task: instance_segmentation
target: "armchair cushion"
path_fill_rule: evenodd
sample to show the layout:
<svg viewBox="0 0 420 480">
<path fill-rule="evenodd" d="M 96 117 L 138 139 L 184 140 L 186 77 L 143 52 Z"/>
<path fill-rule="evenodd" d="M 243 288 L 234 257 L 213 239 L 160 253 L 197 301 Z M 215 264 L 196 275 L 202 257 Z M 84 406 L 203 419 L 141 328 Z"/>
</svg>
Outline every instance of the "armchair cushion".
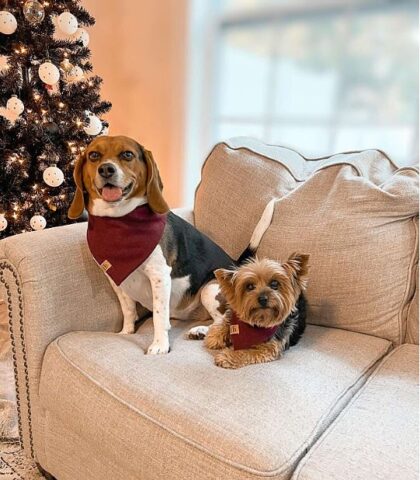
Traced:
<svg viewBox="0 0 420 480">
<path fill-rule="evenodd" d="M 184 332 L 192 325 L 176 321 L 170 333 L 173 350 L 167 356 L 148 356 L 143 353 L 151 340 L 152 330 L 151 321 L 146 321 L 135 335 L 121 336 L 110 333 L 76 332 L 60 337 L 48 347 L 43 365 L 40 392 L 42 406 L 45 412 L 45 457 L 40 459 L 43 466 L 62 480 L 80 478 L 87 480 L 101 478 L 132 480 L 140 478 L 209 479 L 255 480 L 261 478 L 286 479 L 305 452 L 332 421 L 365 379 L 373 366 L 388 350 L 390 343 L 381 339 L 336 329 L 311 326 L 299 344 L 288 351 L 282 359 L 268 364 L 250 366 L 236 371 L 225 370 L 215 366 L 212 357 L 199 342 L 184 339 Z"/>
<path fill-rule="evenodd" d="M 392 351 L 383 361 L 341 414 L 315 445 L 301 463 L 293 476 L 293 480 L 345 480 L 366 479 L 373 480 L 394 479 L 415 480 L 419 479 L 419 428 L 418 405 L 419 401 L 418 384 L 418 346 L 405 344 Z"/>
<path fill-rule="evenodd" d="M 252 231 L 267 201 L 274 196 L 278 198 L 272 224 L 262 239 L 258 255 L 283 260 L 296 250 L 310 254 L 311 266 L 307 296 L 309 306 L 308 323 L 342 328 L 385 338 L 397 344 L 403 343 L 408 329 L 411 339 L 418 330 L 418 315 L 411 303 L 416 290 L 415 273 L 418 262 L 418 170 L 412 167 L 398 169 L 384 153 L 374 150 L 340 154 L 318 159 L 308 159 L 289 149 L 265 144 L 249 138 L 235 138 L 215 146 L 203 166 L 202 179 L 196 193 L 195 212 L 195 224 L 236 258 L 249 242 Z"/>
</svg>

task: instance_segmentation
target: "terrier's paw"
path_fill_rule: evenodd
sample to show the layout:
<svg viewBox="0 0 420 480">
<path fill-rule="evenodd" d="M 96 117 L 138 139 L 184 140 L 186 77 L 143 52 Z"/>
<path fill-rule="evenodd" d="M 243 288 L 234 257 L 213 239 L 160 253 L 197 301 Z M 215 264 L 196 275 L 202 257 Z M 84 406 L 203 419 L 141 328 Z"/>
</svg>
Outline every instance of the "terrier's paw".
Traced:
<svg viewBox="0 0 420 480">
<path fill-rule="evenodd" d="M 191 328 L 187 333 L 186 336 L 187 339 L 196 340 L 201 340 L 205 338 L 207 334 L 209 327 L 205 326 L 199 326 Z"/>
<path fill-rule="evenodd" d="M 224 348 L 230 344 L 229 339 L 228 332 L 228 328 L 224 325 L 212 325 L 209 330 L 204 340 L 204 346 L 211 350 L 219 350 Z"/>
<path fill-rule="evenodd" d="M 164 354 L 168 353 L 170 351 L 170 347 L 169 340 L 167 339 L 160 339 L 158 340 L 154 340 L 152 344 L 149 347 L 147 353 L 151 355 Z"/>
<path fill-rule="evenodd" d="M 225 349 L 220 352 L 216 354 L 214 359 L 215 361 L 216 366 L 217 366 L 228 369 L 236 369 L 241 367 L 241 366 L 237 361 L 236 363 L 234 355 L 231 349 Z"/>
</svg>

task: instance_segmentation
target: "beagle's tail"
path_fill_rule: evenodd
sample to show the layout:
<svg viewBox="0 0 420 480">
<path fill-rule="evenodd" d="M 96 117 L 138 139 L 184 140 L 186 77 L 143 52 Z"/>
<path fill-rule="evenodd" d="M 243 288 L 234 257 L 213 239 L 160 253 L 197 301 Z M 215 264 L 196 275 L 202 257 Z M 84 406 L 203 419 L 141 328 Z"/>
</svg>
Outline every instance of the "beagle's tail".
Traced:
<svg viewBox="0 0 420 480">
<path fill-rule="evenodd" d="M 238 264 L 242 264 L 246 260 L 249 258 L 254 257 L 257 250 L 259 246 L 263 236 L 269 227 L 271 223 L 273 217 L 274 211 L 274 207 L 277 200 L 278 199 L 274 198 L 269 201 L 264 210 L 261 217 L 256 226 L 251 237 L 250 242 L 246 249 L 242 253 L 237 261 Z"/>
</svg>

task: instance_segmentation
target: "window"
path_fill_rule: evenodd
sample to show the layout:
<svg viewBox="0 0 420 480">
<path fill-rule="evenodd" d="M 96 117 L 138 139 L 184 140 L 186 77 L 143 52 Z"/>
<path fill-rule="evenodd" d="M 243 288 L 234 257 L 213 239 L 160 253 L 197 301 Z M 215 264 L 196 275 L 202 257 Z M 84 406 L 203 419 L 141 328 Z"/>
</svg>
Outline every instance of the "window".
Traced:
<svg viewBox="0 0 420 480">
<path fill-rule="evenodd" d="M 211 2 L 213 17 L 207 10 L 202 18 L 204 25 L 199 30 L 206 38 L 201 58 L 203 71 L 201 98 L 201 114 L 194 123 L 200 144 L 195 153 L 203 159 L 210 146 L 222 139 L 240 135 L 254 136 L 266 142 L 292 147 L 306 155 L 315 157 L 342 151 L 369 148 L 381 148 L 400 164 L 410 164 L 418 162 L 418 3 L 414 1 L 353 1 L 313 0 L 305 3 L 288 0 L 220 0 Z"/>
</svg>

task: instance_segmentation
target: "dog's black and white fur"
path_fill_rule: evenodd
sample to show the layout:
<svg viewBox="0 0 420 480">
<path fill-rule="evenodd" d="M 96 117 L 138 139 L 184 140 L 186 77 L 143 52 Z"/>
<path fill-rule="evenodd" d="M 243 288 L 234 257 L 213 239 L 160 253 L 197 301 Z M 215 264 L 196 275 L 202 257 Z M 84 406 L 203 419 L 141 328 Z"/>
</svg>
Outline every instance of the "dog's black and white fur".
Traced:
<svg viewBox="0 0 420 480">
<path fill-rule="evenodd" d="M 153 313 L 154 339 L 148 350 L 149 354 L 167 353 L 170 348 L 168 334 L 170 327 L 170 318 L 185 319 L 212 318 L 214 322 L 220 323 L 223 318 L 218 300 L 219 288 L 213 272 L 219 268 L 231 268 L 238 264 L 209 238 L 176 214 L 168 212 L 167 222 L 162 239 L 149 258 L 140 266 L 118 287 L 111 281 L 121 303 L 124 316 L 124 324 L 121 333 L 133 333 L 137 318 L 136 301 Z M 239 261 L 253 254 L 270 223 L 275 200 L 268 204 L 251 240 L 250 245 Z M 208 327 L 200 327 L 190 329 L 190 336 L 204 336 Z"/>
<path fill-rule="evenodd" d="M 213 272 L 220 268 L 229 268 L 238 264 L 209 238 L 170 210 L 167 214 L 167 221 L 162 238 L 150 256 L 118 286 L 108 277 L 119 299 L 123 314 L 123 327 L 120 333 L 133 334 L 137 318 L 136 301 L 153 313 L 154 339 L 148 350 L 148 354 L 162 354 L 170 351 L 168 332 L 170 327 L 170 318 L 185 319 L 211 319 L 220 323 L 223 319 L 218 300 L 219 287 Z M 86 203 L 89 214 L 105 217 L 123 217 L 139 206 L 148 203 L 153 210 L 155 203 L 166 206 L 162 196 L 162 187 L 157 167 L 150 153 L 132 139 L 121 137 L 99 137 L 90 144 L 75 166 L 74 177 L 78 188 L 69 211 L 70 219 L 80 216 Z M 267 206 L 252 236 L 249 247 L 241 257 L 240 261 L 255 252 L 264 233 L 270 224 L 274 208 L 274 199 Z M 106 202 L 100 193 L 105 184 L 129 192 L 116 202 Z M 206 332 L 206 326 L 190 330 L 191 335 L 203 336 Z M 105 165 L 112 174 L 102 175 L 100 166 Z M 134 184 L 137 190 L 144 193 L 133 195 Z M 147 162 L 147 177 L 139 167 L 145 168 Z"/>
</svg>

